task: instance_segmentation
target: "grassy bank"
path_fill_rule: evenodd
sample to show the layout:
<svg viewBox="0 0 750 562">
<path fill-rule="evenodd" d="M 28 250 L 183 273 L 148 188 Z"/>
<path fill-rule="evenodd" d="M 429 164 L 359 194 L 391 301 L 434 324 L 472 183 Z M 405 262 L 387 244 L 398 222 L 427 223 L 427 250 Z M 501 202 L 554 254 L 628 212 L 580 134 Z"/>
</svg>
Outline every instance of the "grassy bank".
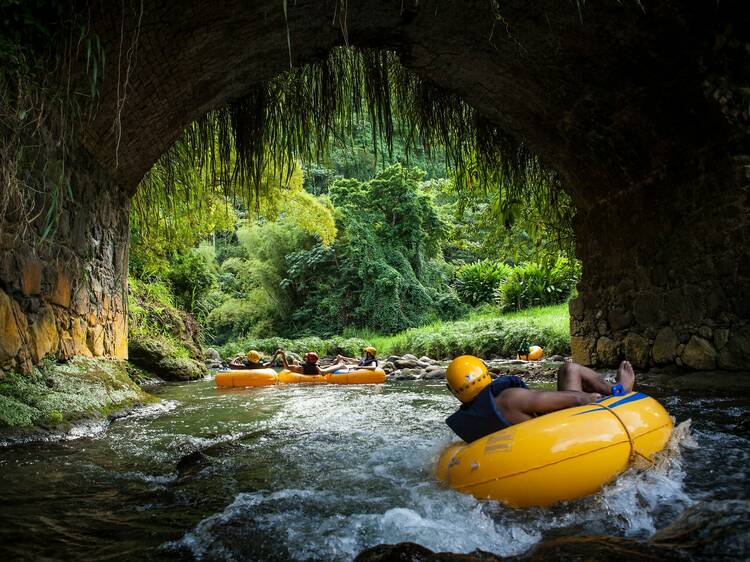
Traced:
<svg viewBox="0 0 750 562">
<path fill-rule="evenodd" d="M 451 322 L 443 321 L 408 330 L 392 335 L 384 335 L 366 331 L 347 331 L 343 336 L 324 339 L 315 337 L 310 337 L 291 340 L 280 338 L 257 339 L 249 338 L 229 343 L 218 349 L 223 358 L 254 349 L 270 354 L 279 346 L 290 352 L 301 353 L 311 350 L 321 355 L 334 355 L 340 353 L 357 356 L 364 345 L 374 345 L 382 356 L 409 353 L 437 358 L 447 358 L 466 353 L 484 357 L 493 356 L 512 356 L 523 341 L 543 346 L 547 355 L 569 354 L 570 348 L 568 304 L 534 308 L 507 314 L 499 314 L 496 308 L 490 307 L 475 310 L 466 320 Z"/>
<path fill-rule="evenodd" d="M 48 361 L 28 374 L 8 372 L 0 382 L 0 429 L 25 427 L 37 425 L 52 426 L 85 418 L 105 416 L 111 412 L 127 408 L 139 403 L 146 403 L 158 400 L 140 389 L 129 377 L 124 363 L 111 361 L 81 358 L 77 357 L 65 364 Z"/>
</svg>

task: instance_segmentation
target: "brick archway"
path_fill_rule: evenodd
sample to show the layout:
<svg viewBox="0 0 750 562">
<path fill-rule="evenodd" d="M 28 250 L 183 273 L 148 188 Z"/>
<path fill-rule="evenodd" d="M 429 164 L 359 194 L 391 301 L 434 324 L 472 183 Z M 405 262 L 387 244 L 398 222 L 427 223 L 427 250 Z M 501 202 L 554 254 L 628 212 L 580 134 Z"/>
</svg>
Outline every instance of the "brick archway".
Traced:
<svg viewBox="0 0 750 562">
<path fill-rule="evenodd" d="M 96 118 L 81 133 L 82 147 L 74 163 L 77 192 L 56 247 L 41 253 L 7 243 L 1 250 L 0 275 L 0 366 L 27 366 L 49 353 L 123 356 L 126 352 L 124 288 L 127 276 L 127 220 L 129 199 L 141 178 L 191 121 L 290 67 L 322 58 L 331 47 L 344 43 L 397 50 L 405 65 L 440 87 L 458 93 L 485 116 L 519 138 L 560 173 L 579 210 L 576 229 L 585 275 L 571 309 L 574 359 L 591 364 L 612 364 L 625 355 L 639 365 L 682 363 L 695 368 L 741 368 L 750 357 L 750 272 L 750 204 L 748 200 L 748 143 L 721 114 L 720 107 L 704 90 L 716 37 L 732 21 L 737 26 L 749 16 L 739 2 L 660 3 L 656 6 L 613 1 L 577 8 L 566 1 L 500 2 L 333 0 L 329 3 L 306 0 L 287 3 L 287 16 L 280 1 L 193 1 L 117 5 L 94 14 L 93 25 L 104 43 L 108 65 Z"/>
</svg>

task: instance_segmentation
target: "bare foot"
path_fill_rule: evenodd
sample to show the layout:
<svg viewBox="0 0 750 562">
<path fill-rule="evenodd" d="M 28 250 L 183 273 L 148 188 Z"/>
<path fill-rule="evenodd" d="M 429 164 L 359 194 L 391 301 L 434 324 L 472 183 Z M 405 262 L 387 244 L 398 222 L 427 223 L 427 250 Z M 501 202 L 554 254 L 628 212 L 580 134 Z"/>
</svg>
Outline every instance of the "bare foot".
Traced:
<svg viewBox="0 0 750 562">
<path fill-rule="evenodd" d="M 635 374 L 630 362 L 625 360 L 621 362 L 616 375 L 616 382 L 621 384 L 626 392 L 632 392 L 635 381 Z"/>
</svg>

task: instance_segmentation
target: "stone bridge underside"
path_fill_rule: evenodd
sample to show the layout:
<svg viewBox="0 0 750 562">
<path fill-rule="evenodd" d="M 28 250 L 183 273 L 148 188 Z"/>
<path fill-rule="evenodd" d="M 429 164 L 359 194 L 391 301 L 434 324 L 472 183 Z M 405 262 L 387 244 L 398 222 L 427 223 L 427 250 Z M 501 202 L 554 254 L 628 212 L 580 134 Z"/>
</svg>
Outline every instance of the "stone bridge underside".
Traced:
<svg viewBox="0 0 750 562">
<path fill-rule="evenodd" d="M 0 367 L 26 369 L 51 353 L 62 359 L 74 354 L 125 357 L 127 353 L 126 298 L 129 199 L 143 175 L 192 120 L 289 68 L 290 55 L 296 65 L 321 59 L 331 47 L 344 44 L 397 50 L 406 66 L 445 89 L 459 94 L 488 118 L 521 139 L 551 167 L 559 170 L 578 208 L 576 227 L 578 254 L 585 267 L 577 298 L 570 304 L 573 359 L 587 364 L 611 365 L 626 357 L 639 367 L 677 363 L 700 369 L 746 367 L 750 358 L 750 150 L 746 137 L 722 115 L 720 104 L 705 92 L 715 56 L 716 37 L 728 27 L 749 29 L 748 14 L 741 1 L 584 2 L 552 1 L 300 0 L 293 2 L 271 1 L 167 1 L 119 4 L 106 2 L 91 20 L 106 49 L 107 70 L 96 117 L 81 133 L 81 146 L 72 162 L 75 200 L 64 211 L 52 245 L 18 245 L 13 235 L 30 225 L 9 222 L 0 235 Z M 136 30 L 139 37 L 128 69 L 126 64 Z"/>
</svg>

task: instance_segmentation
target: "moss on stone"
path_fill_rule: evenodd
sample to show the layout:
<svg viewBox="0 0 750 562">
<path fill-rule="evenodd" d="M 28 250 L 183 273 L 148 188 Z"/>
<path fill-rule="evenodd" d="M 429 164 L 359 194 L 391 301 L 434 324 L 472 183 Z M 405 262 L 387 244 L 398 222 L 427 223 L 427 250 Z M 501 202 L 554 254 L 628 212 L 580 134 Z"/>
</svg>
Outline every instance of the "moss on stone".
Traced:
<svg viewBox="0 0 750 562">
<path fill-rule="evenodd" d="M 29 374 L 9 372 L 0 381 L 0 428 L 13 428 L 37 425 L 56 425 L 89 417 L 99 417 L 138 404 L 154 402 L 158 399 L 144 392 L 128 376 L 124 362 L 77 357 L 65 363 L 45 362 Z"/>
</svg>

